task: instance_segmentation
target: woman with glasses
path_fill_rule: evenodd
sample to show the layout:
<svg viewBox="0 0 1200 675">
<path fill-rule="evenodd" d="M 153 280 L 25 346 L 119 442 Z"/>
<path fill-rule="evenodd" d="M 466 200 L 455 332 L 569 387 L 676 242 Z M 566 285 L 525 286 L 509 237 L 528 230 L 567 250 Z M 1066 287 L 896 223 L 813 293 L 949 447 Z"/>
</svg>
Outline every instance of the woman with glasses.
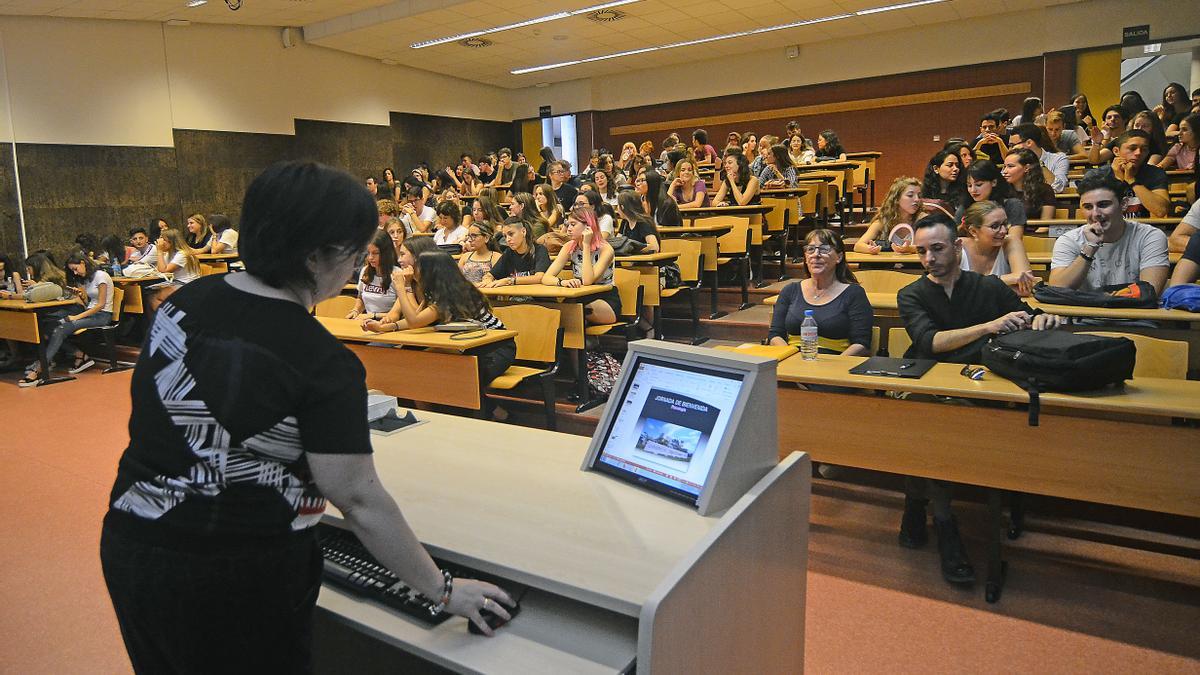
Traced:
<svg viewBox="0 0 1200 675">
<path fill-rule="evenodd" d="M 769 344 L 799 346 L 801 325 L 807 310 L 811 310 L 818 325 L 819 353 L 869 356 L 874 313 L 866 294 L 848 267 L 840 237 L 829 229 L 815 229 L 807 235 L 803 249 L 805 278 L 784 288 L 775 307 L 769 333 Z"/>
<path fill-rule="evenodd" d="M 482 282 L 485 275 L 491 271 L 501 255 L 496 249 L 494 237 L 495 233 L 493 229 L 486 221 L 476 221 L 471 224 L 463 243 L 463 252 L 458 261 L 459 266 L 467 280 L 473 284 L 478 285 Z"/>
<path fill-rule="evenodd" d="M 1009 237 L 1009 223 L 1004 207 L 993 201 L 980 201 L 967 208 L 963 222 L 969 236 L 962 237 L 961 269 L 981 274 L 998 276 L 1024 298 L 1030 296 L 1037 279 L 1031 269 L 1021 237 Z"/>
</svg>

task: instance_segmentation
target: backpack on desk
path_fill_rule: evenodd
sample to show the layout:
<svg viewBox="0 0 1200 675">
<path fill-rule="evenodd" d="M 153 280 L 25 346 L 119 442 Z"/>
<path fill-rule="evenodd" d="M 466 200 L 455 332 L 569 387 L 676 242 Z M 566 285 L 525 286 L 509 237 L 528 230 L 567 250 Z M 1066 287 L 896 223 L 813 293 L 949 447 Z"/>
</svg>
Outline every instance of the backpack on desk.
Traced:
<svg viewBox="0 0 1200 675">
<path fill-rule="evenodd" d="M 1194 284 L 1180 284 L 1166 289 L 1161 298 L 1161 304 L 1164 309 L 1179 309 L 1191 312 L 1200 312 L 1200 285 Z"/>
<path fill-rule="evenodd" d="M 1136 345 L 1128 338 L 1087 335 L 1055 330 L 1036 331 L 1028 329 L 992 337 L 983 348 L 982 361 L 989 370 L 1021 386 L 1030 394 L 1030 426 L 1036 426 L 1039 412 L 1039 393 L 1043 391 L 1075 392 L 1100 389 L 1111 384 L 1121 384 L 1132 377 L 1136 356 Z"/>
<path fill-rule="evenodd" d="M 1118 284 L 1105 286 L 1097 290 L 1083 290 L 1040 284 L 1034 290 L 1034 296 L 1041 303 L 1061 305 L 1112 308 L 1145 309 L 1158 307 L 1158 298 L 1154 286 L 1148 282 L 1139 280 L 1130 284 Z"/>
</svg>

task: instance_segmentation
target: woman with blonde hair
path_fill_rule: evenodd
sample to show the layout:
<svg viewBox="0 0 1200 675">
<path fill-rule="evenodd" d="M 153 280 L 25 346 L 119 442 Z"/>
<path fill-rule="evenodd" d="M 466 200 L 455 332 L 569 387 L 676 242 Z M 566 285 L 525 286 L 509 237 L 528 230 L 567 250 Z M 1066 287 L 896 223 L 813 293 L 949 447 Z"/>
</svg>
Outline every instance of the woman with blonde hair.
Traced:
<svg viewBox="0 0 1200 675">
<path fill-rule="evenodd" d="M 170 280 L 166 285 L 157 288 L 157 292 L 151 300 L 152 309 L 156 309 L 166 298 L 183 286 L 199 277 L 201 273 L 199 261 L 195 250 L 190 247 L 183 236 L 176 229 L 166 229 L 161 232 L 156 244 L 158 255 L 155 265 L 158 272 L 165 275 L 171 275 Z"/>
<path fill-rule="evenodd" d="M 854 243 L 854 251 L 859 253 L 876 254 L 886 250 L 901 253 L 912 253 L 913 226 L 920 216 L 922 209 L 921 193 L 922 181 L 914 177 L 903 176 L 894 180 L 887 192 L 876 216 L 869 225 L 867 231 Z"/>
<path fill-rule="evenodd" d="M 197 213 L 189 216 L 186 222 L 186 243 L 196 253 L 209 253 L 212 247 L 214 230 L 202 214 Z"/>
</svg>

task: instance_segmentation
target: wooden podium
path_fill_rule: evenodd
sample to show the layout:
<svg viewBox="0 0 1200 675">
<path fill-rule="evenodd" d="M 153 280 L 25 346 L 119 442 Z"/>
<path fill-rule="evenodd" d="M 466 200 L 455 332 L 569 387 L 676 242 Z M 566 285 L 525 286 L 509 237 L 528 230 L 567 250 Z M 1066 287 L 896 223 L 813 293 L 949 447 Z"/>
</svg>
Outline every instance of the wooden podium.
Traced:
<svg viewBox="0 0 1200 675">
<path fill-rule="evenodd" d="M 408 653 L 437 669 L 469 673 L 630 673 L 636 663 L 637 673 L 714 672 L 802 672 L 803 662 L 808 523 L 811 469 L 807 454 L 791 453 L 728 510 L 701 518 L 694 508 L 597 473 L 579 471 L 588 438 L 421 411 L 423 424 L 373 439 L 377 471 L 419 537 L 436 558 L 508 580 L 503 586 L 516 595 L 524 591 L 521 614 L 490 639 L 468 633 L 465 619 L 456 617 L 432 628 L 376 604 L 325 586 L 319 599 L 316 638 L 319 671 L 363 672 L 371 662 L 386 666 L 387 654 Z M 358 639 L 351 644 L 328 637 L 349 627 Z M 325 516 L 336 525 L 337 512 Z"/>
</svg>

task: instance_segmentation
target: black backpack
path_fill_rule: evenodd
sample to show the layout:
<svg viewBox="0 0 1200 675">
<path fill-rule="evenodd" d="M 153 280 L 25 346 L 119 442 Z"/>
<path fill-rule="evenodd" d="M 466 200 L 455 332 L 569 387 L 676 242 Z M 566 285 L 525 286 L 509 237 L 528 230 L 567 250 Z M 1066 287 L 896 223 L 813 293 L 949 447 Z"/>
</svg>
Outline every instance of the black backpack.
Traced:
<svg viewBox="0 0 1200 675">
<path fill-rule="evenodd" d="M 1111 384 L 1120 384 L 1133 376 L 1136 353 L 1136 345 L 1127 338 L 1088 335 L 1055 330 L 1036 331 L 1027 329 L 991 338 L 983 348 L 982 361 L 988 369 L 1026 389 L 1030 393 L 1029 424 L 1037 427 L 1039 410 L 1039 391 L 1060 391 L 1064 392 L 1096 390 Z"/>
</svg>

